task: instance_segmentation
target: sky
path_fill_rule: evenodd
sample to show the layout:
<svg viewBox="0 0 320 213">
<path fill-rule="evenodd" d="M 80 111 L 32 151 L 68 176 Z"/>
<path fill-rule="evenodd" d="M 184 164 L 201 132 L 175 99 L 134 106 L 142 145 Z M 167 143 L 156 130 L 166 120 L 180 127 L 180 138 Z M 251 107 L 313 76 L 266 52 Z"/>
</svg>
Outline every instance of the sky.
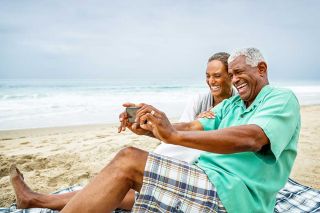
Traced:
<svg viewBox="0 0 320 213">
<path fill-rule="evenodd" d="M 316 0 L 301 1 L 287 0 L 262 1 L 202 0 L 193 1 L 171 0 L 124 0 L 112 1 L 106 0 L 96 1 L 74 0 L 70 1 L 0 0 L 0 79 L 32 79 L 36 78 L 55 79 L 136 79 L 199 79 L 204 78 L 207 59 L 215 52 L 223 51 L 230 52 L 236 49 L 248 47 L 256 47 L 261 50 L 268 64 L 269 77 L 274 80 L 307 81 L 320 81 L 319 57 L 320 39 L 320 1 Z"/>
</svg>

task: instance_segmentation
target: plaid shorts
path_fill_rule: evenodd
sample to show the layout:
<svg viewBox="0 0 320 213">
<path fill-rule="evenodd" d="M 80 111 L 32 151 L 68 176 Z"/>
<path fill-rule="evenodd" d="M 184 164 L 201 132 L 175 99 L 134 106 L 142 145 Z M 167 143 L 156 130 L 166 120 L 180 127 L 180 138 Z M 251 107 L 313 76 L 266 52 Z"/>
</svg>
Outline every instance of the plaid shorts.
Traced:
<svg viewBox="0 0 320 213">
<path fill-rule="evenodd" d="M 215 187 L 208 179 L 207 175 L 198 167 L 187 163 L 153 153 L 149 153 L 149 154 L 145 169 L 142 188 L 137 196 L 132 212 L 226 212 L 226 211 L 217 194 Z"/>
</svg>

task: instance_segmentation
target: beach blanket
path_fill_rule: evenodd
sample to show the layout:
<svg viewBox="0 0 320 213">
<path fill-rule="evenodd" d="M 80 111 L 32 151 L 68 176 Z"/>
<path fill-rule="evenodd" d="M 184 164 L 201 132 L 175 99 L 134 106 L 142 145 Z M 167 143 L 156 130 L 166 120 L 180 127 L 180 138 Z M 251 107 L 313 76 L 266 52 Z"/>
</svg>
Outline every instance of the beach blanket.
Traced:
<svg viewBox="0 0 320 213">
<path fill-rule="evenodd" d="M 309 187 L 300 184 L 296 182 L 291 179 L 289 179 L 285 186 L 277 195 L 276 199 L 276 203 L 274 212 L 278 213 L 282 212 L 299 213 L 311 213 L 320 212 L 320 190 L 313 189 Z"/>
<path fill-rule="evenodd" d="M 21 209 L 17 209 L 16 204 L 14 203 L 8 208 L 0 208 L 0 213 L 57 213 L 60 211 L 48 209 L 42 208 L 37 208 Z M 62 189 L 52 193 L 53 194 L 60 194 L 74 191 L 81 190 L 83 187 L 80 185 L 75 185 L 70 187 Z"/>
<path fill-rule="evenodd" d="M 294 213 L 313 213 L 320 212 L 320 190 L 313 189 L 309 187 L 300 184 L 296 182 L 291 179 L 289 179 L 285 186 L 277 195 L 276 199 L 276 203 L 274 211 L 276 213 L 289 213 L 287 212 Z M 59 211 L 47 209 L 39 208 L 21 209 L 17 209 L 15 203 L 8 208 L 0 208 L 0 213 L 58 213 Z M 79 190 L 83 188 L 79 184 L 74 186 L 70 187 L 54 192 L 53 194 L 57 194 L 69 192 Z M 119 209 L 118 209 L 113 212 L 118 213 L 123 212 L 129 212 Z"/>
</svg>

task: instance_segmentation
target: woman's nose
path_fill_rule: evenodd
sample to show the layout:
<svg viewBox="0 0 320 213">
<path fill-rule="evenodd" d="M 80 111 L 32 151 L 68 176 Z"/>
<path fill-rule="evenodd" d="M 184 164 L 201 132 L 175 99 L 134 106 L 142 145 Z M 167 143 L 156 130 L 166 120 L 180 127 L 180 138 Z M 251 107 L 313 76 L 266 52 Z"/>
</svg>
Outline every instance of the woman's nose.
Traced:
<svg viewBox="0 0 320 213">
<path fill-rule="evenodd" d="M 210 85 L 211 84 L 215 83 L 215 78 L 214 77 L 210 77 L 209 80 Z"/>
</svg>

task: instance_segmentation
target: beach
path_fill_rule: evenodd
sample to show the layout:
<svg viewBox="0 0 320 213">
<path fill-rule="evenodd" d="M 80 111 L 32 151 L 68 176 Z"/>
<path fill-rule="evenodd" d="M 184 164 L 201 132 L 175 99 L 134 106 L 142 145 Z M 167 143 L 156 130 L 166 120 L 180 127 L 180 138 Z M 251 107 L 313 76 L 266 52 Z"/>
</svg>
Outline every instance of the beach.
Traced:
<svg viewBox="0 0 320 213">
<path fill-rule="evenodd" d="M 25 180 L 33 190 L 41 192 L 48 193 L 76 184 L 84 185 L 106 165 L 115 155 L 120 150 L 131 145 L 151 152 L 161 141 L 148 137 L 135 135 L 128 130 L 122 133 L 117 133 L 117 128 L 118 124 L 97 124 L 95 125 L 84 125 L 49 128 L 37 128 L 18 130 L 8 130 L 0 131 L 0 207 L 7 207 L 15 200 L 14 193 L 9 180 L 9 168 L 11 164 L 16 164 L 19 169 L 23 172 Z M 291 174 L 291 178 L 303 184 L 320 190 L 320 144 L 319 140 L 320 134 L 320 105 L 301 106 L 302 125 L 298 148 L 298 155 Z"/>
</svg>

